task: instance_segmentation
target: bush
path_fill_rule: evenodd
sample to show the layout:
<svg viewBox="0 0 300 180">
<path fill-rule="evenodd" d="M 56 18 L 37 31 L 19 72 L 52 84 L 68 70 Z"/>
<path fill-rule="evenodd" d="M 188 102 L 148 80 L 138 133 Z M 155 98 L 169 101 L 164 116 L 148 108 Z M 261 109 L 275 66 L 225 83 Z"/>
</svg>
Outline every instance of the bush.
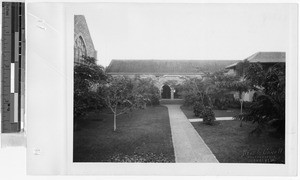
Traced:
<svg viewBox="0 0 300 180">
<path fill-rule="evenodd" d="M 229 102 L 227 101 L 221 100 L 217 98 L 216 100 L 215 98 L 213 105 L 214 109 L 223 110 L 227 110 L 229 105 Z"/>
<path fill-rule="evenodd" d="M 243 109 L 250 109 L 253 103 L 254 102 L 244 101 L 243 104 Z"/>
<path fill-rule="evenodd" d="M 202 118 L 203 116 L 204 107 L 203 103 L 202 103 L 198 101 L 197 101 L 194 106 L 194 108 L 193 106 L 195 116 L 198 117 Z"/>
<path fill-rule="evenodd" d="M 251 121 L 258 124 L 257 128 L 253 131 L 260 132 L 266 131 L 275 136 L 284 138 L 285 134 L 285 64 L 276 64 L 269 68 L 270 69 L 265 70 L 261 64 L 257 63 L 252 63 L 249 67 L 246 73 L 246 79 L 252 87 L 252 89 L 259 91 L 253 96 L 253 102 L 249 106 L 249 110 L 241 116 L 239 118 L 244 121 Z M 261 89 L 257 89 L 258 86 Z"/>
<path fill-rule="evenodd" d="M 150 105 L 159 105 L 160 104 L 159 99 L 160 95 L 159 97 L 159 94 L 153 94 L 153 96 L 151 96 L 150 101 Z"/>
<path fill-rule="evenodd" d="M 204 124 L 213 125 L 215 120 L 215 115 L 211 107 L 206 106 L 203 111 L 203 122 Z"/>
<path fill-rule="evenodd" d="M 218 97 L 217 95 L 217 97 L 213 95 L 211 95 L 213 104 L 213 108 L 215 109 L 222 110 L 228 110 L 226 109 L 231 108 L 232 102 L 235 101 L 234 96 L 233 98 L 233 94 L 223 94 L 220 98 L 220 96 Z M 240 106 L 234 106 L 233 104 L 233 106 L 238 108 Z M 239 101 L 238 104 L 236 105 L 239 105 Z"/>
<path fill-rule="evenodd" d="M 202 79 L 196 78 L 191 78 L 185 80 L 182 85 L 178 86 L 177 89 L 179 90 L 179 94 L 184 101 L 184 105 L 187 106 L 194 106 L 197 101 L 199 101 L 199 93 L 203 91 L 204 89 L 204 85 Z"/>
<path fill-rule="evenodd" d="M 151 84 L 151 88 L 149 90 L 150 95 L 151 93 L 149 100 L 150 98 L 150 105 L 158 105 L 160 104 L 159 99 L 160 101 L 160 96 L 159 89 L 153 84 L 155 83 Z"/>
<path fill-rule="evenodd" d="M 191 106 L 195 105 L 197 97 L 197 95 L 190 91 L 184 91 L 180 93 L 180 94 L 184 101 L 184 105 L 187 106 Z"/>
<path fill-rule="evenodd" d="M 85 63 L 75 64 L 74 69 L 74 120 L 75 122 L 79 119 L 86 115 L 89 111 L 102 108 L 104 105 L 100 99 L 94 87 L 97 87 L 107 82 L 106 81 L 107 77 L 104 72 L 104 68 L 101 66 L 96 64 L 96 59 L 91 57 L 84 57 L 84 59 Z"/>
<path fill-rule="evenodd" d="M 238 100 L 233 100 L 234 101 L 230 101 L 228 104 L 228 108 L 239 109 L 241 105 L 240 106 L 240 101 Z"/>
<path fill-rule="evenodd" d="M 133 80 L 136 85 L 137 92 L 142 95 L 143 95 L 146 100 L 147 98 L 147 105 L 159 105 L 159 101 L 160 97 L 159 89 L 155 86 L 155 82 L 150 78 L 141 78 L 138 76 L 136 76 L 134 80 Z"/>
</svg>

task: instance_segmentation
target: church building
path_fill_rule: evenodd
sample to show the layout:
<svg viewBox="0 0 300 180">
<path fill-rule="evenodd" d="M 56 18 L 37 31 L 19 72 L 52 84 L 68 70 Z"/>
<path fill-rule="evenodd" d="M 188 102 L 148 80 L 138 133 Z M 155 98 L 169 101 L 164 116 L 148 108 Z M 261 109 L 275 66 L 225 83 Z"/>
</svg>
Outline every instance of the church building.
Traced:
<svg viewBox="0 0 300 180">
<path fill-rule="evenodd" d="M 96 60 L 97 58 L 97 51 L 95 50 L 93 42 L 88 27 L 85 17 L 82 15 L 75 15 L 74 18 L 74 62 L 77 63 L 84 63 L 83 59 L 83 55 L 84 56 L 94 57 Z"/>
</svg>

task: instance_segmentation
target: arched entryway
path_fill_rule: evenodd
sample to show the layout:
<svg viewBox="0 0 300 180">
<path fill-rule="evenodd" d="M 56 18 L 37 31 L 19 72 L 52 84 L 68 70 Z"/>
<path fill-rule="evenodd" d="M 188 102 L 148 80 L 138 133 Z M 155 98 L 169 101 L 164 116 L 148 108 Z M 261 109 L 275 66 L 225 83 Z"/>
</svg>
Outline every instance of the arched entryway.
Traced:
<svg viewBox="0 0 300 180">
<path fill-rule="evenodd" d="M 162 88 L 162 90 L 161 95 L 162 99 L 171 99 L 171 89 L 168 85 L 164 85 Z"/>
</svg>

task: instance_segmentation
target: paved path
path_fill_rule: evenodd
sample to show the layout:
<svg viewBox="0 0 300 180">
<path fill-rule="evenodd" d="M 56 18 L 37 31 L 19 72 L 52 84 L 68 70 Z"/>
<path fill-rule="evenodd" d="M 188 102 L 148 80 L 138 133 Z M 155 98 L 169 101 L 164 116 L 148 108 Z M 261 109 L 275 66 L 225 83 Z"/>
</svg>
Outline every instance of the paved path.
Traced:
<svg viewBox="0 0 300 180">
<path fill-rule="evenodd" d="M 203 162 L 207 163 L 211 162 L 214 163 L 218 163 L 218 161 L 200 136 L 196 131 L 187 118 L 181 110 L 179 105 L 165 105 L 168 109 L 170 120 L 172 136 L 173 143 L 175 155 L 175 161 L 184 163 Z"/>
</svg>

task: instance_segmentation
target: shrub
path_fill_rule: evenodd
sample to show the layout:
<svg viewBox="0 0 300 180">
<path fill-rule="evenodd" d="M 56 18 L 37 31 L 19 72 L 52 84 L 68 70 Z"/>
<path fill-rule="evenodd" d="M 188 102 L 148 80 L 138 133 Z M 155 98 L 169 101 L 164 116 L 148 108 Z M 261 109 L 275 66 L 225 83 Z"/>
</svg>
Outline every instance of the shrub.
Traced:
<svg viewBox="0 0 300 180">
<path fill-rule="evenodd" d="M 232 100 L 234 101 L 230 101 L 228 104 L 228 108 L 230 108 L 239 109 L 240 107 L 240 101 L 238 100 Z"/>
<path fill-rule="evenodd" d="M 221 100 L 217 98 L 217 99 L 214 100 L 213 107 L 214 109 L 223 110 L 227 110 L 229 105 L 229 102 L 222 99 Z"/>
<path fill-rule="evenodd" d="M 160 104 L 159 100 L 160 96 L 159 93 L 157 93 L 153 94 L 150 98 L 150 103 L 147 104 L 149 105 L 159 105 Z"/>
<path fill-rule="evenodd" d="M 155 82 L 150 78 L 141 78 L 138 76 L 136 76 L 134 80 L 133 80 L 136 86 L 136 90 L 139 94 L 143 95 L 146 100 L 147 98 L 147 105 L 159 105 L 159 101 L 160 97 L 159 89 L 155 86 Z"/>
<path fill-rule="evenodd" d="M 159 89 L 153 84 L 148 85 L 151 87 L 148 89 L 148 91 L 150 102 L 149 101 L 148 105 L 158 105 L 161 103 L 159 102 L 160 96 Z"/>
<path fill-rule="evenodd" d="M 221 109 L 223 105 L 219 98 L 215 98 L 217 99 L 214 99 L 213 104 L 214 108 L 219 109 Z"/>
<path fill-rule="evenodd" d="M 243 109 L 250 109 L 253 103 L 254 102 L 244 101 L 243 104 Z"/>
<path fill-rule="evenodd" d="M 195 116 L 198 117 L 202 118 L 203 116 L 204 107 L 203 103 L 202 103 L 198 101 L 197 101 L 194 106 L 194 108 L 193 106 Z"/>
<path fill-rule="evenodd" d="M 203 111 L 203 122 L 204 124 L 213 125 L 215 120 L 215 115 L 211 107 L 207 106 L 206 106 Z"/>
<path fill-rule="evenodd" d="M 197 96 L 194 92 L 190 91 L 182 91 L 184 92 L 180 92 L 180 94 L 184 101 L 184 105 L 186 106 L 190 106 L 195 105 L 197 97 Z"/>
<path fill-rule="evenodd" d="M 253 101 L 250 105 L 248 112 L 239 117 L 242 121 L 251 121 L 258 124 L 257 128 L 253 131 L 260 132 L 266 131 L 273 135 L 280 137 L 285 137 L 285 64 L 276 64 L 264 71 L 263 65 L 256 63 L 250 65 L 246 74 L 246 80 L 249 81 L 253 88 L 251 89 L 258 90 L 253 98 Z"/>
<path fill-rule="evenodd" d="M 78 120 L 85 116 L 89 111 L 102 108 L 105 104 L 99 99 L 99 95 L 100 94 L 96 93 L 95 87 L 99 87 L 106 83 L 107 77 L 102 66 L 96 64 L 96 59 L 92 57 L 84 57 L 84 62 L 86 63 L 75 64 L 74 69 L 74 103 L 74 127 L 75 129 L 78 122 Z"/>
<path fill-rule="evenodd" d="M 204 90 L 204 85 L 202 81 L 202 79 L 194 78 L 189 78 L 191 79 L 186 79 L 180 87 L 181 88 L 177 87 L 179 90 L 179 94 L 184 101 L 184 105 L 189 106 L 194 106 L 197 101 L 199 101 L 199 98 L 200 94 L 198 94 Z"/>
</svg>

